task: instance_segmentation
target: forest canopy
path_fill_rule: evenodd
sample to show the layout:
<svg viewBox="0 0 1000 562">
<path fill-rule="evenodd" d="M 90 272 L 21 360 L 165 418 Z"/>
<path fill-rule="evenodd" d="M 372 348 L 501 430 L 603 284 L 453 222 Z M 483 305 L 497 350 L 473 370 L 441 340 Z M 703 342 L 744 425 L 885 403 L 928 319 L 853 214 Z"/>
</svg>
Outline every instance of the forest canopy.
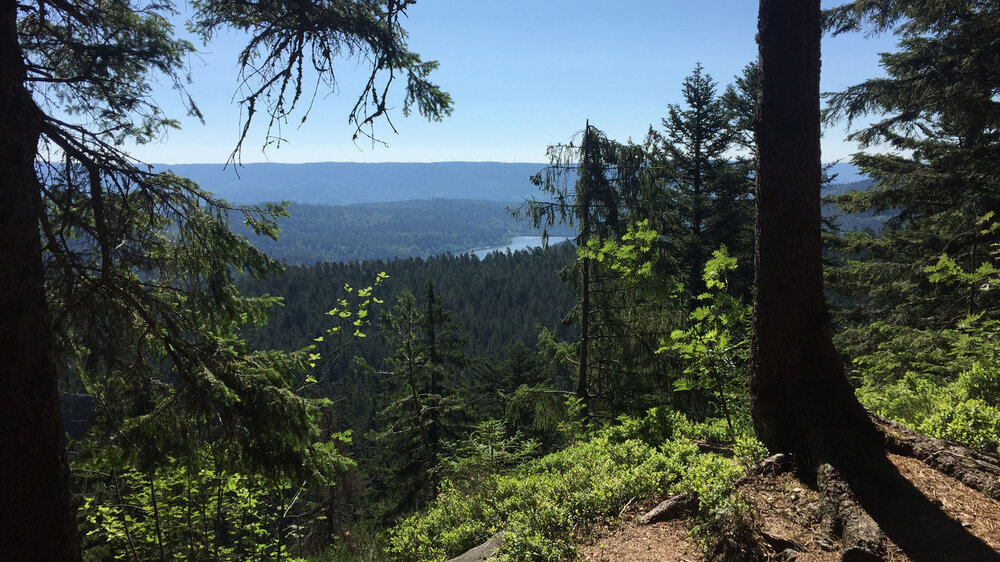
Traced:
<svg viewBox="0 0 1000 562">
<path fill-rule="evenodd" d="M 819 1 L 762 0 L 758 57 L 723 85 L 698 61 L 639 141 L 615 139 L 581 114 L 578 134 L 548 148 L 549 163 L 527 178 L 539 191 L 501 220 L 493 203 L 436 203 L 443 217 L 421 200 L 356 212 L 282 203 L 231 204 L 192 180 L 140 163 L 123 147 L 153 141 L 178 124 L 154 96 L 154 81 L 172 83 L 192 117 L 202 116 L 185 80 L 185 61 L 196 49 L 176 33 L 171 3 L 109 2 L 6 2 L 0 12 L 0 120 L 8 125 L 0 141 L 0 219 L 6 250 L 0 254 L 0 396 L 8 397 L 0 411 L 0 559 L 191 559 L 440 560 L 496 539 L 503 560 L 557 560 L 576 556 L 581 537 L 649 498 L 675 498 L 689 515 L 704 556 L 776 556 L 779 542 L 765 534 L 740 486 L 764 467 L 793 465 L 835 511 L 828 543 L 848 554 L 936 559 L 953 547 L 975 559 L 997 559 L 996 550 L 911 489 L 885 455 L 907 453 L 994 499 L 1000 498 L 1000 388 L 997 195 L 1000 191 L 1000 10 L 993 3 L 857 0 L 821 13 Z M 229 162 L 238 164 L 255 122 L 265 122 L 265 146 L 283 143 L 283 131 L 338 88 L 341 64 L 357 64 L 366 78 L 347 117 L 357 138 L 375 140 L 374 124 L 396 107 L 434 121 L 452 114 L 452 98 L 431 79 L 438 65 L 409 50 L 404 23 L 414 1 L 195 1 L 187 27 L 206 43 L 234 30 L 247 40 L 236 59 L 241 120 Z M 892 33 L 899 43 L 881 58 L 886 75 L 819 97 L 820 36 L 826 33 Z M 868 123 L 850 133 L 863 149 L 851 160 L 869 179 L 834 190 L 821 201 L 820 121 Z M 512 223 L 571 237 L 574 243 L 483 257 L 448 252 L 487 236 L 514 234 Z M 331 262 L 287 267 L 250 239 L 284 236 Z M 367 247 L 407 248 L 442 247 L 442 255 L 380 260 L 359 260 Z M 916 509 L 949 540 L 897 522 Z M 458 212 L 467 238 L 445 239 L 437 231 Z M 280 230 L 289 211 L 311 218 L 308 228 Z"/>
</svg>

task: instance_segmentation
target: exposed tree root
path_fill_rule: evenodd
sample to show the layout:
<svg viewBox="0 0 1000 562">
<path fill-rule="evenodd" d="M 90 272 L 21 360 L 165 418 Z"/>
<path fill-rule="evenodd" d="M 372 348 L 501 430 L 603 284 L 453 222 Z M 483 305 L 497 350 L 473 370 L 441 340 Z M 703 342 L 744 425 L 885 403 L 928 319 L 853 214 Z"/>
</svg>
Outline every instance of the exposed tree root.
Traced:
<svg viewBox="0 0 1000 562">
<path fill-rule="evenodd" d="M 638 525 L 648 525 L 659 522 L 673 519 L 687 515 L 698 509 L 698 498 L 690 494 L 679 494 L 667 499 L 639 518 Z"/>
<path fill-rule="evenodd" d="M 900 553 L 913 562 L 948 560 L 1000 561 L 1000 555 L 962 526 L 960 522 L 952 519 L 901 475 L 888 458 L 882 456 L 853 466 L 849 477 L 826 463 L 814 468 L 798 466 L 799 478 L 812 483 L 819 494 L 819 505 L 815 513 L 801 512 L 820 529 L 814 545 L 830 551 L 840 551 L 841 561 L 881 561 L 890 551 Z M 781 532 L 768 534 L 767 530 L 751 524 L 741 536 L 742 544 L 736 544 L 730 539 L 723 549 L 738 553 L 761 551 L 768 553 L 769 559 L 792 560 L 808 547 L 797 543 Z M 981 482 L 985 482 L 995 465 L 988 458 L 939 441 L 925 438 L 908 432 L 902 442 L 927 455 L 941 450 L 974 464 Z M 751 468 L 738 485 L 750 484 L 761 475 L 770 476 L 795 468 L 791 457 L 776 455 Z"/>
<path fill-rule="evenodd" d="M 901 474 L 887 457 L 848 459 L 843 473 L 829 464 L 812 467 L 797 466 L 795 458 L 787 455 L 775 455 L 749 468 L 747 474 L 735 485 L 754 487 L 759 478 L 772 478 L 784 472 L 795 471 L 819 492 L 819 504 L 814 511 L 796 512 L 806 516 L 807 525 L 818 525 L 820 537 L 811 541 L 811 548 L 839 551 L 841 561 L 879 561 L 890 553 L 901 554 L 913 562 L 948 560 L 1000 561 L 1000 554 L 943 511 Z M 896 454 L 911 457 L 989 497 L 1000 500 L 1000 459 L 942 440 L 925 437 L 907 428 L 876 416 L 871 417 L 886 438 L 886 451 Z M 712 560 L 793 560 L 810 547 L 777 528 L 765 528 L 753 518 L 734 514 L 731 521 L 720 521 L 713 533 L 719 540 L 708 558 Z M 649 520 L 682 516 L 692 510 L 696 498 L 684 495 L 671 498 L 645 517 Z"/>
<path fill-rule="evenodd" d="M 912 457 L 974 489 L 991 498 L 1000 500 L 1000 458 L 978 452 L 944 440 L 923 436 L 906 427 L 876 415 L 871 415 L 874 421 L 887 438 L 887 449 L 896 454 Z"/>
<path fill-rule="evenodd" d="M 880 560 L 886 551 L 886 538 L 880 527 L 860 504 L 850 486 L 830 464 L 822 464 L 817 471 L 817 487 L 821 494 L 822 500 L 820 514 L 823 533 L 828 537 L 844 544 L 844 559 L 859 560 Z"/>
</svg>

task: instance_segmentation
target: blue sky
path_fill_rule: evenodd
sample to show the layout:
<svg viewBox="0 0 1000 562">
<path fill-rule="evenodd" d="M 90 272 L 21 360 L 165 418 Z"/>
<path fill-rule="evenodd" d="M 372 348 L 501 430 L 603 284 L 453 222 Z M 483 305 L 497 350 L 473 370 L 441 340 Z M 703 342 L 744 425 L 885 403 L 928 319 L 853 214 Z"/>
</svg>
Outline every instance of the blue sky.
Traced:
<svg viewBox="0 0 1000 562">
<path fill-rule="evenodd" d="M 681 83 L 699 61 L 723 89 L 757 53 L 755 43 L 757 2 L 750 0 L 620 0 L 612 2 L 548 0 L 491 2 L 478 0 L 420 0 L 409 8 L 408 28 L 410 49 L 442 65 L 432 76 L 455 100 L 454 114 L 440 123 L 429 123 L 415 115 L 403 119 L 398 106 L 391 116 L 398 135 L 381 123 L 375 132 L 389 147 L 352 142 L 347 117 L 361 85 L 357 62 L 344 60 L 339 77 L 340 91 L 332 96 L 321 93 L 305 125 L 284 128 L 285 144 L 262 151 L 264 129 L 253 129 L 243 152 L 243 162 L 388 161 L 473 161 L 544 162 L 546 145 L 567 141 L 589 120 L 612 138 L 641 140 L 651 124 L 657 127 L 669 103 L 679 103 Z M 235 57 L 241 38 L 234 34 L 218 38 L 189 61 L 193 80 L 190 91 L 205 115 L 206 123 L 184 117 L 177 94 L 165 88 L 159 97 L 167 112 L 181 119 L 182 127 L 155 143 L 131 149 L 134 155 L 146 161 L 172 163 L 225 162 L 238 136 L 239 108 L 232 102 L 236 86 Z M 871 38 L 855 35 L 824 39 L 822 89 L 831 92 L 880 74 L 878 52 L 893 50 L 893 36 Z M 844 158 L 857 149 L 843 141 L 843 127 L 825 131 L 824 160 Z"/>
</svg>

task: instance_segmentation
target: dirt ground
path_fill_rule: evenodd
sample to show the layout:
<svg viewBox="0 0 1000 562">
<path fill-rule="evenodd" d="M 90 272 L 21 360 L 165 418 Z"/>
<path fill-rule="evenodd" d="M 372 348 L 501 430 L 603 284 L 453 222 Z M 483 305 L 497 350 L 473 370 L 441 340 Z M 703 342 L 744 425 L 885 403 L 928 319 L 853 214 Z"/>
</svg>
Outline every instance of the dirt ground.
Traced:
<svg viewBox="0 0 1000 562">
<path fill-rule="evenodd" d="M 785 473 L 774 477 L 753 477 L 740 487 L 740 493 L 753 508 L 755 524 L 767 544 L 765 550 L 771 559 L 801 562 L 831 562 L 840 560 L 842 546 L 826 538 L 820 529 L 820 495 L 798 481 L 792 474 Z M 689 533 L 692 523 L 689 519 L 677 519 L 645 526 L 637 524 L 639 517 L 655 503 L 651 501 L 633 506 L 625 510 L 619 523 L 603 525 L 579 550 L 581 560 L 596 562 L 692 562 L 708 560 Z M 948 516 L 995 550 L 1000 551 L 1000 503 L 968 487 L 912 458 L 890 455 L 890 459 L 902 475 Z M 884 559 L 893 562 L 910 560 L 898 547 L 890 542 Z"/>
</svg>

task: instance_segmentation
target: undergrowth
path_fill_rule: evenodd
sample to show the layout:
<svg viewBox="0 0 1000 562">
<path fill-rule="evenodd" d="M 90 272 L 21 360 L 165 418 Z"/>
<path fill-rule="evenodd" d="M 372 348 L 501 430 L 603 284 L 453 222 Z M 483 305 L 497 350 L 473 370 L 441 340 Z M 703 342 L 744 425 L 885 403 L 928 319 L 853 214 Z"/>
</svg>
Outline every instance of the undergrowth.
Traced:
<svg viewBox="0 0 1000 562">
<path fill-rule="evenodd" d="M 956 442 L 982 452 L 1000 455 L 1000 364 L 991 361 L 976 363 L 949 382 L 943 382 L 941 377 L 908 372 L 899 380 L 887 385 L 862 387 L 858 393 L 860 400 L 878 414 L 908 426 L 923 434 Z"/>
<path fill-rule="evenodd" d="M 699 498 L 699 512 L 695 535 L 706 545 L 711 542 L 712 531 L 747 509 L 734 493 L 734 481 L 744 473 L 738 463 L 712 453 L 701 454 L 693 438 L 707 439 L 727 432 L 725 421 L 694 424 L 680 414 L 656 408 L 641 420 L 622 418 L 619 423 L 565 449 L 474 481 L 451 479 L 443 480 L 437 497 L 427 507 L 390 530 L 387 539 L 388 556 L 404 561 L 442 560 L 480 544 L 498 532 L 504 532 L 499 560 L 561 560 L 575 555 L 574 545 L 588 532 L 591 525 L 602 518 L 617 517 L 630 501 L 664 494 L 693 493 Z M 748 437 L 740 440 L 741 463 L 750 463 L 763 455 L 763 449 Z"/>
</svg>

